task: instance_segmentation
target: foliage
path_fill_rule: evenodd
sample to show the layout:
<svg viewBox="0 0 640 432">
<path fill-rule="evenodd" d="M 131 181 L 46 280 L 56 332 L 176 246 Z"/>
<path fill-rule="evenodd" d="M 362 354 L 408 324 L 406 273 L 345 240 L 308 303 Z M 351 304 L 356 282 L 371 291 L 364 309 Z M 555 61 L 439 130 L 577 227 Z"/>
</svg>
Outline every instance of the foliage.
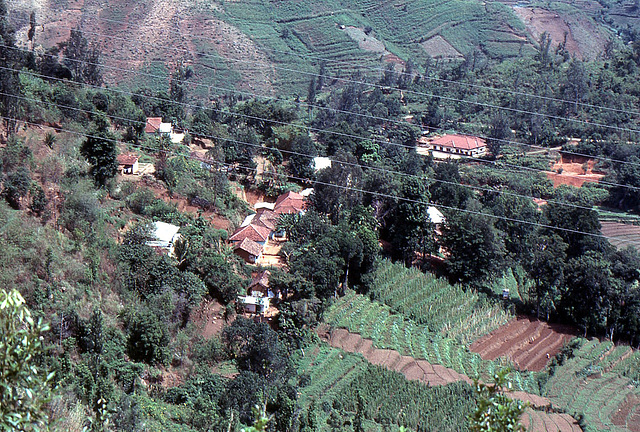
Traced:
<svg viewBox="0 0 640 432">
<path fill-rule="evenodd" d="M 480 432 L 503 431 L 524 431 L 524 427 L 520 423 L 520 418 L 526 406 L 522 401 L 510 399 L 504 391 L 511 389 L 511 384 L 507 378 L 509 370 L 503 369 L 494 374 L 494 383 L 490 385 L 480 383 L 476 378 L 474 381 L 474 390 L 477 400 L 477 407 L 470 418 L 471 430 Z"/>
<path fill-rule="evenodd" d="M 40 358 L 45 352 L 41 334 L 50 328 L 39 320 L 34 320 L 22 297 L 16 289 L 9 291 L 2 289 L 0 295 L 0 428 L 7 431 L 14 430 L 46 430 L 48 423 L 48 415 L 46 406 L 52 395 L 51 386 L 54 373 L 48 373 Z"/>
</svg>

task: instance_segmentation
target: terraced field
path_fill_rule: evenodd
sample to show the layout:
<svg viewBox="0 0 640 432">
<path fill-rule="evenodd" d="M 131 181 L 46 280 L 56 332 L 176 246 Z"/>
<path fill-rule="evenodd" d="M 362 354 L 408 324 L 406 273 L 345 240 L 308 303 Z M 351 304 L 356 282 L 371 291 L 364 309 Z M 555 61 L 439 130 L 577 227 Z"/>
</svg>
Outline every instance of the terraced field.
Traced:
<svg viewBox="0 0 640 432">
<path fill-rule="evenodd" d="M 528 317 L 519 317 L 506 325 L 479 339 L 469 346 L 471 351 L 477 353 L 484 359 L 493 360 L 502 356 L 510 358 L 519 369 L 538 371 L 543 370 L 549 360 L 559 352 L 563 345 L 575 336 L 575 330 L 570 327 L 555 324 L 551 324 Z"/>
<path fill-rule="evenodd" d="M 602 221 L 601 224 L 601 233 L 609 238 L 609 242 L 617 248 L 624 248 L 628 246 L 632 246 L 640 250 L 640 226 L 638 225 L 627 224 L 618 222 Z"/>
<path fill-rule="evenodd" d="M 325 313 L 324 321 L 333 327 L 342 327 L 372 340 L 373 347 L 396 350 L 403 355 L 425 360 L 432 364 L 446 367 L 466 376 L 486 379 L 493 376 L 494 372 L 501 367 L 514 365 L 505 358 L 499 358 L 494 361 L 483 360 L 478 354 L 470 352 L 467 346 L 454 339 L 445 337 L 441 333 L 431 332 L 427 326 L 415 322 L 399 314 L 393 314 L 389 307 L 352 292 L 348 292 L 345 296 L 337 300 Z M 534 373 L 515 371 L 511 376 L 515 389 L 535 393 L 540 392 Z"/>
<path fill-rule="evenodd" d="M 582 414 L 591 431 L 640 431 L 640 384 L 637 380 L 640 372 L 640 354 L 626 346 L 616 346 L 610 342 L 589 341 L 582 339 L 582 345 L 573 358 L 566 361 L 564 365 L 558 369 L 548 382 L 546 395 L 554 404 L 572 413 Z"/>
<path fill-rule="evenodd" d="M 374 276 L 374 280 L 369 290 L 374 299 L 389 306 L 394 312 L 404 315 L 419 324 L 423 324 L 431 331 L 440 333 L 446 338 L 454 339 L 464 344 L 468 344 L 480 337 L 497 329 L 508 322 L 513 317 L 504 312 L 501 307 L 482 300 L 478 295 L 470 291 L 465 291 L 459 286 L 452 286 L 445 280 L 412 268 L 409 269 L 402 265 L 385 260 L 381 262 Z"/>
<path fill-rule="evenodd" d="M 417 360 L 411 357 L 402 355 L 395 350 L 381 349 L 374 348 L 370 339 L 364 339 L 360 335 L 351 333 L 344 329 L 336 329 L 326 336 L 329 344 L 334 347 L 350 352 L 362 354 L 365 359 L 372 363 L 400 373 L 408 380 L 421 382 L 430 386 L 439 386 L 461 381 L 471 384 L 472 380 L 468 377 L 448 368 L 430 363 L 424 360 Z M 525 392 L 511 392 L 510 397 L 528 402 L 531 406 L 523 416 L 522 421 L 529 431 L 582 431 L 576 421 L 570 415 L 551 412 L 540 411 L 550 408 L 551 404 L 548 399 Z"/>
</svg>

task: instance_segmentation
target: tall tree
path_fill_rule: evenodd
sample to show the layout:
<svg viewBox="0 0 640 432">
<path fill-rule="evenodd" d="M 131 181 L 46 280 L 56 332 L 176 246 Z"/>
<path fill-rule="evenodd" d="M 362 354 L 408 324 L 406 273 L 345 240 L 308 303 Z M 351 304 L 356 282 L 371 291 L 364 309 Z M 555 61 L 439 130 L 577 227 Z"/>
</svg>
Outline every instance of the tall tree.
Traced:
<svg viewBox="0 0 640 432">
<path fill-rule="evenodd" d="M 116 138 L 114 134 L 110 132 L 108 119 L 102 113 L 96 117 L 94 126 L 87 137 L 81 148 L 81 153 L 87 160 L 91 166 L 91 173 L 97 185 L 101 186 L 105 186 L 109 180 L 115 176 L 118 168 L 117 155 Z"/>
</svg>

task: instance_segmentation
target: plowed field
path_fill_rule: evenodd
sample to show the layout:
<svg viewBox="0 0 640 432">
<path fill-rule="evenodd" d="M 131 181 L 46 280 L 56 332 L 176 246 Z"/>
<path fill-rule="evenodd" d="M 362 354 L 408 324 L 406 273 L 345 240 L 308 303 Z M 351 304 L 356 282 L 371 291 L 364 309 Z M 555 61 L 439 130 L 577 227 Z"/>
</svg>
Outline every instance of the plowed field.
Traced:
<svg viewBox="0 0 640 432">
<path fill-rule="evenodd" d="M 574 329 L 566 326 L 551 324 L 526 317 L 519 317 L 489 334 L 477 340 L 470 346 L 470 350 L 479 354 L 483 359 L 492 360 L 503 356 L 509 358 L 521 369 L 536 371 L 542 370 L 550 358 L 554 357 L 566 342 L 576 335 Z"/>
</svg>

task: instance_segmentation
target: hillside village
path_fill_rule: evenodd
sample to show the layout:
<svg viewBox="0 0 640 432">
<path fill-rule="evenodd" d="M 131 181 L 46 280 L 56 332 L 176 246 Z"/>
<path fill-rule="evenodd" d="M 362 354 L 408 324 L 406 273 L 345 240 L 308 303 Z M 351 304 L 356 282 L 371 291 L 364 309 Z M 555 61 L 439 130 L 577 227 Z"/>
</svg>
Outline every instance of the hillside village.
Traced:
<svg viewBox="0 0 640 432">
<path fill-rule="evenodd" d="M 627 1 L 530 4 L 406 0 L 394 2 L 297 1 L 233 2 L 32 2 L 0 0 L 0 328 L 0 429 L 14 431 L 372 431 L 640 431 L 640 112 L 639 9 Z"/>
</svg>

